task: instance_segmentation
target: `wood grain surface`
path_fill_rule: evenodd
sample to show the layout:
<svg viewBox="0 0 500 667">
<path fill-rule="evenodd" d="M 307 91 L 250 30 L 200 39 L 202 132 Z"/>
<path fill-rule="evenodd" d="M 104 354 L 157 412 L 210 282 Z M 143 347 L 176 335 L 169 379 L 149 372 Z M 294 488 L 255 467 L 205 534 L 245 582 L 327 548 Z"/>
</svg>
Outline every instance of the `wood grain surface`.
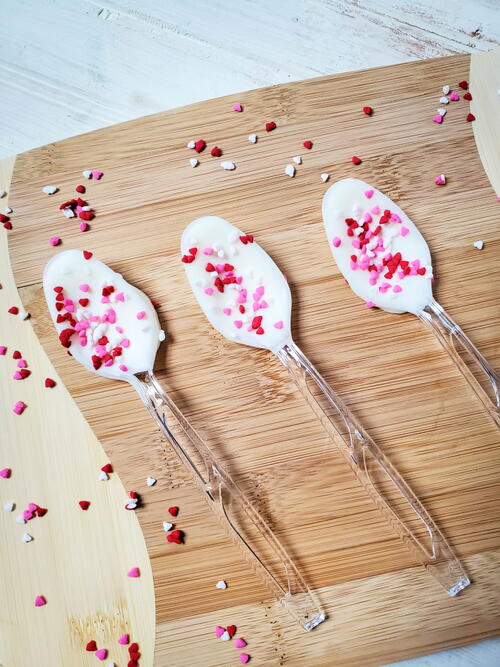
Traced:
<svg viewBox="0 0 500 667">
<path fill-rule="evenodd" d="M 16 161 L 10 197 L 17 216 L 8 242 L 15 279 L 39 337 L 65 383 L 115 465 L 126 488 L 142 493 L 145 505 L 137 512 L 151 557 L 156 597 L 158 664 L 192 664 L 203 654 L 207 664 L 230 664 L 236 657 L 210 638 L 213 624 L 236 622 L 242 634 L 255 642 L 255 657 L 270 665 L 333 664 L 369 665 L 465 643 L 498 633 L 500 626 L 498 559 L 500 547 L 498 436 L 448 357 L 414 317 L 367 311 L 344 284 L 331 259 L 322 228 L 320 205 L 325 187 L 318 175 L 325 170 L 335 179 L 354 174 L 384 190 L 408 212 L 430 243 L 437 275 L 436 296 L 491 361 L 499 365 L 499 298 L 490 288 L 499 275 L 495 199 L 476 152 L 465 100 L 451 105 L 442 127 L 431 122 L 442 86 L 468 77 L 469 57 L 460 56 L 324 78 L 245 93 L 148 117 L 24 153 Z M 86 373 L 59 348 L 41 294 L 40 279 L 44 264 L 55 253 L 47 238 L 62 235 L 64 248 L 84 246 L 160 303 L 159 316 L 169 338 L 158 354 L 156 370 L 175 399 L 273 525 L 331 611 L 331 620 L 316 631 L 324 641 L 302 636 L 266 594 L 212 518 L 129 387 Z M 178 255 L 179 236 L 190 219 L 205 213 L 219 214 L 254 235 L 289 277 L 294 300 L 294 338 L 341 394 L 405 476 L 470 569 L 475 584 L 455 600 L 449 600 L 417 566 L 374 509 L 271 354 L 231 344 L 209 328 L 189 290 Z M 71 197 L 85 167 L 104 170 L 103 181 L 88 183 L 87 198 L 98 214 L 85 236 L 57 212 L 59 202 Z M 237 162 L 236 172 L 224 172 L 205 151 L 199 167 L 191 169 L 186 141 L 201 137 L 223 148 L 225 157 Z M 172 503 L 181 507 L 177 525 L 186 531 L 186 546 L 167 545 L 160 525 Z M 291 180 L 282 171 L 293 155 L 302 153 L 304 162 Z M 50 182 L 61 188 L 58 197 L 43 196 L 40 188 Z M 432 179 L 445 170 L 448 186 L 437 189 Z M 231 582 L 228 591 L 216 591 L 213 584 L 222 577 Z M 272 118 L 279 128 L 267 136 L 262 126 Z M 359 112 L 364 103 L 376 108 L 372 119 Z M 160 480 L 154 488 L 144 486 L 148 473 Z M 231 112 L 233 101 L 242 101 L 244 114 Z M 471 246 L 478 237 L 486 241 L 482 253 Z M 355 169 L 349 160 L 356 153 L 364 163 Z M 302 148 L 304 138 L 316 144 L 310 153 Z M 246 137 L 255 130 L 260 138 L 255 146 Z"/>
</svg>

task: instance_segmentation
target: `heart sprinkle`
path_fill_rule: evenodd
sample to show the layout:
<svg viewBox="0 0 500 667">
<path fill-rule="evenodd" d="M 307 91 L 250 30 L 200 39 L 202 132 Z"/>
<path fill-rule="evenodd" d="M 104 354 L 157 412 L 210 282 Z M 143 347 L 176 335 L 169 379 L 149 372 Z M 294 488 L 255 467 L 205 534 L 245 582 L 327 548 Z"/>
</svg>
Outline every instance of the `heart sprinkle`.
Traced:
<svg viewBox="0 0 500 667">
<path fill-rule="evenodd" d="M 449 102 L 449 101 L 448 97 L 444 96 L 440 98 L 439 101 L 442 104 L 448 104 Z"/>
<path fill-rule="evenodd" d="M 294 163 L 299 165 L 302 164 L 302 159 L 300 155 L 293 157 L 293 161 Z"/>
<path fill-rule="evenodd" d="M 157 480 L 156 479 L 152 477 L 148 477 L 146 480 L 146 485 L 150 487 L 156 484 Z"/>
<path fill-rule="evenodd" d="M 233 105 L 232 109 L 236 112 L 242 112 L 243 110 L 243 108 L 241 104 L 239 103 L 237 103 Z"/>
<path fill-rule="evenodd" d="M 214 146 L 211 150 L 210 152 L 211 156 L 215 157 L 219 157 L 222 155 L 222 151 L 218 146 Z"/>
<path fill-rule="evenodd" d="M 140 569 L 137 567 L 133 567 L 127 572 L 127 576 L 131 578 L 136 578 L 140 577 Z"/>
<path fill-rule="evenodd" d="M 226 629 L 232 639 L 236 631 L 236 626 L 234 625 L 228 625 Z"/>
<path fill-rule="evenodd" d="M 171 530 L 173 528 L 174 524 L 165 521 L 162 525 L 163 525 L 163 529 L 167 532 Z"/>
<path fill-rule="evenodd" d="M 312 149 L 313 145 L 313 142 L 309 140 L 307 140 L 303 142 L 303 146 L 307 149 L 309 150 Z"/>
<path fill-rule="evenodd" d="M 57 186 L 49 185 L 42 187 L 42 192 L 45 194 L 50 195 L 55 194 L 58 190 Z"/>
<path fill-rule="evenodd" d="M 464 80 L 465 81 L 460 81 L 458 85 L 459 85 L 459 87 L 465 90 L 469 89 L 468 88 L 468 82 Z"/>
<path fill-rule="evenodd" d="M 201 153 L 205 148 L 206 147 L 206 143 L 204 140 L 200 139 L 201 140 L 197 140 L 194 145 L 194 148 L 197 153 Z"/>
<path fill-rule="evenodd" d="M 369 106 L 364 106 L 363 109 L 363 111 L 366 115 L 371 116 L 373 113 L 373 108 Z"/>
<path fill-rule="evenodd" d="M 284 172 L 285 172 L 286 175 L 293 178 L 295 174 L 296 170 L 294 166 L 292 164 L 288 164 L 285 168 Z"/>
<path fill-rule="evenodd" d="M 49 240 L 49 244 L 52 246 L 58 246 L 61 242 L 61 238 L 57 236 L 51 236 Z"/>
<path fill-rule="evenodd" d="M 42 595 L 36 595 L 34 603 L 36 607 L 38 607 L 46 605 L 46 600 L 44 596 Z"/>
<path fill-rule="evenodd" d="M 327 182 L 329 179 L 329 174 L 325 172 L 320 175 L 320 177 L 323 183 Z"/>
<path fill-rule="evenodd" d="M 353 156 L 351 159 L 351 160 L 354 165 L 358 165 L 362 163 L 362 160 L 357 156 Z"/>
<path fill-rule="evenodd" d="M 175 530 L 173 531 L 167 535 L 167 541 L 172 543 L 181 544 L 183 543 L 184 535 L 183 531 L 179 530 Z"/>
<path fill-rule="evenodd" d="M 229 641 L 231 638 L 227 630 L 225 630 L 220 637 L 221 640 L 224 641 Z"/>
<path fill-rule="evenodd" d="M 446 178 L 444 174 L 439 174 L 434 180 L 435 184 L 438 185 L 445 185 L 446 183 Z"/>
<path fill-rule="evenodd" d="M 458 101 L 460 98 L 458 94 L 454 91 L 452 91 L 449 97 L 450 100 L 453 101 Z"/>
<path fill-rule="evenodd" d="M 92 174 L 91 170 L 83 170 L 82 173 L 83 177 L 87 179 L 91 179 L 92 178 Z"/>
<path fill-rule="evenodd" d="M 128 645 L 130 640 L 129 639 L 129 634 L 122 634 L 118 639 L 118 643 L 122 645 Z"/>
<path fill-rule="evenodd" d="M 195 168 L 199 163 L 199 161 L 195 158 L 190 158 L 189 162 L 190 162 L 191 167 Z"/>
<path fill-rule="evenodd" d="M 79 505 L 83 511 L 88 509 L 90 505 L 90 501 L 82 500 L 80 502 L 79 500 Z"/>
<path fill-rule="evenodd" d="M 10 478 L 11 474 L 11 469 L 9 468 L 5 468 L 0 470 L 0 477 L 1 477 L 5 479 Z"/>
<path fill-rule="evenodd" d="M 248 137 L 248 141 L 251 143 L 256 143 L 258 138 L 257 135 L 258 134 L 253 133 L 255 134 L 250 134 Z"/>
<path fill-rule="evenodd" d="M 108 463 L 101 467 L 101 470 L 106 473 L 108 474 L 113 472 L 112 464 L 108 462 Z"/>
<path fill-rule="evenodd" d="M 471 113 L 469 113 L 466 117 L 466 121 L 469 122 L 476 120 L 476 117 Z"/>
<path fill-rule="evenodd" d="M 23 401 L 17 401 L 13 408 L 13 412 L 18 415 L 20 415 L 23 413 L 27 406 Z"/>
<path fill-rule="evenodd" d="M 86 647 L 86 651 L 91 651 L 93 652 L 97 650 L 97 645 L 95 641 L 96 640 L 91 640 L 87 643 Z"/>
<path fill-rule="evenodd" d="M 240 663 L 244 664 L 248 663 L 250 659 L 250 655 L 249 655 L 245 653 L 240 653 L 239 657 Z"/>
<path fill-rule="evenodd" d="M 30 534 L 26 533 L 23 533 L 22 537 L 22 541 L 25 543 L 31 542 L 33 539 L 33 538 Z"/>
<path fill-rule="evenodd" d="M 102 661 L 106 659 L 108 653 L 107 649 L 100 649 L 95 652 L 95 656 L 100 660 Z"/>
<path fill-rule="evenodd" d="M 275 122 L 273 121 L 266 123 L 265 128 L 266 132 L 270 132 L 274 130 L 277 126 Z"/>
<path fill-rule="evenodd" d="M 9 512 L 13 511 L 15 507 L 15 503 L 11 502 L 9 502 L 3 505 L 5 511 L 9 511 Z"/>
<path fill-rule="evenodd" d="M 221 580 L 217 582 L 215 586 L 218 589 L 223 590 L 227 589 L 227 583 L 223 580 Z"/>
<path fill-rule="evenodd" d="M 224 161 L 220 163 L 220 166 L 225 170 L 234 170 L 236 167 L 235 163 L 231 161 Z"/>
<path fill-rule="evenodd" d="M 220 638 L 223 634 L 225 631 L 225 629 L 224 628 L 220 626 L 216 626 L 215 629 L 215 634 L 217 638 Z"/>
<path fill-rule="evenodd" d="M 237 649 L 244 648 L 247 644 L 247 642 L 242 638 L 236 638 L 234 644 Z"/>
<path fill-rule="evenodd" d="M 448 85 L 446 85 L 442 87 L 442 91 L 444 95 L 448 95 L 450 92 L 450 86 Z"/>
<path fill-rule="evenodd" d="M 474 247 L 479 250 L 482 250 L 484 246 L 484 241 L 480 240 L 476 241 L 473 244 Z"/>
<path fill-rule="evenodd" d="M 441 124 L 444 117 L 439 114 L 438 114 L 432 118 L 433 122 L 438 123 L 436 124 Z"/>
<path fill-rule="evenodd" d="M 171 516 L 175 517 L 177 516 L 179 511 L 179 507 L 175 506 L 173 506 L 168 508 L 168 511 Z"/>
<path fill-rule="evenodd" d="M 471 94 L 470 92 L 466 92 L 463 97 L 468 101 L 471 101 L 473 99 Z"/>
</svg>

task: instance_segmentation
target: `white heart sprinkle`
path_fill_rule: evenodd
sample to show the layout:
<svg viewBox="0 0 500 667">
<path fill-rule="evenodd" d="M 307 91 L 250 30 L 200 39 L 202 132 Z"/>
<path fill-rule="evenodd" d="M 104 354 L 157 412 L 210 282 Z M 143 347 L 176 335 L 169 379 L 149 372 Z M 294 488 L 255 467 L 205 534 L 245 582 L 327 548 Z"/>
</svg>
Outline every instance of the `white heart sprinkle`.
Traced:
<svg viewBox="0 0 500 667">
<path fill-rule="evenodd" d="M 296 164 L 300 165 L 302 163 L 302 159 L 301 156 L 297 156 L 293 157 L 293 162 Z"/>
<path fill-rule="evenodd" d="M 229 641 L 231 638 L 227 630 L 226 629 L 222 635 L 221 635 L 220 639 L 223 641 Z"/>
<path fill-rule="evenodd" d="M 83 206 L 82 207 L 82 211 L 91 211 L 91 207 L 87 205 Z"/>
<path fill-rule="evenodd" d="M 438 108 L 437 111 L 440 116 L 442 116 L 446 115 L 447 111 L 446 109 L 442 108 Z"/>
<path fill-rule="evenodd" d="M 16 518 L 16 522 L 20 524 L 25 524 L 26 522 L 23 516 L 22 515 L 18 515 Z"/>
<path fill-rule="evenodd" d="M 22 541 L 26 543 L 27 543 L 33 540 L 32 536 L 31 535 L 27 533 L 23 533 L 22 537 Z"/>
<path fill-rule="evenodd" d="M 223 258 L 225 255 L 224 250 L 220 249 L 222 250 L 217 251 L 217 255 L 219 258 Z"/>
<path fill-rule="evenodd" d="M 92 176 L 92 171 L 90 170 L 86 170 L 82 171 L 83 178 L 90 179 Z"/>
<path fill-rule="evenodd" d="M 163 525 L 163 529 L 167 532 L 171 530 L 172 529 L 174 524 L 165 521 L 162 525 Z"/>
<path fill-rule="evenodd" d="M 198 159 L 195 158 L 191 158 L 189 161 L 192 168 L 196 167 L 199 163 Z"/>
<path fill-rule="evenodd" d="M 12 512 L 15 507 L 15 503 L 11 502 L 7 502 L 9 503 L 4 504 L 4 510 L 7 511 Z"/>
<path fill-rule="evenodd" d="M 440 98 L 439 101 L 442 104 L 448 104 L 449 102 L 449 98 L 444 96 Z"/>
<path fill-rule="evenodd" d="M 4 197 L 6 193 L 6 191 L 2 189 L 0 189 L 0 198 Z"/>
<path fill-rule="evenodd" d="M 107 665 L 107 667 L 116 667 L 116 664 L 113 662 L 109 662 Z"/>
<path fill-rule="evenodd" d="M 58 188 L 55 186 L 51 185 L 47 185 L 42 188 L 43 193 L 48 194 L 46 195 L 51 195 L 57 192 Z"/>
<path fill-rule="evenodd" d="M 450 86 L 448 85 L 446 85 L 442 87 L 442 92 L 445 94 L 443 95 L 448 95 L 450 91 Z"/>
<path fill-rule="evenodd" d="M 72 218 L 75 217 L 75 212 L 70 208 L 67 208 L 63 209 L 63 215 L 68 218 Z"/>
<path fill-rule="evenodd" d="M 321 176 L 320 176 L 323 183 L 327 182 L 329 178 L 329 174 L 327 173 L 322 173 Z"/>
<path fill-rule="evenodd" d="M 109 478 L 108 474 L 106 472 L 102 471 L 101 471 L 99 475 L 99 480 L 104 481 L 108 480 Z"/>
<path fill-rule="evenodd" d="M 147 487 L 148 486 L 153 486 L 157 481 L 156 479 L 152 477 L 148 477 L 146 480 Z"/>
<path fill-rule="evenodd" d="M 284 171 L 286 175 L 290 177 L 294 177 L 295 173 L 295 167 L 291 164 L 290 164 L 286 166 Z"/>
<path fill-rule="evenodd" d="M 126 504 L 126 508 L 130 510 L 133 510 L 137 508 L 137 502 L 130 502 Z"/>
<path fill-rule="evenodd" d="M 195 147 L 195 142 L 196 141 L 192 140 L 187 143 L 187 148 L 192 149 L 196 148 Z"/>
<path fill-rule="evenodd" d="M 482 250 L 484 246 L 484 241 L 480 240 L 473 242 L 474 247 L 479 250 Z"/>
<path fill-rule="evenodd" d="M 5 214 L 11 214 L 13 211 L 14 210 L 10 207 L 6 207 L 4 210 Z"/>
<path fill-rule="evenodd" d="M 257 141 L 257 135 L 255 134 L 250 134 L 248 137 L 248 141 L 251 143 L 256 143 Z"/>
<path fill-rule="evenodd" d="M 219 589 L 223 590 L 227 588 L 227 585 L 225 581 L 223 580 L 221 580 L 216 583 L 216 588 Z"/>
<path fill-rule="evenodd" d="M 220 163 L 220 166 L 225 170 L 234 170 L 236 165 L 231 161 L 224 161 Z"/>
<path fill-rule="evenodd" d="M 159 341 L 162 342 L 166 339 L 166 335 L 165 331 L 161 329 L 158 336 Z"/>
<path fill-rule="evenodd" d="M 25 320 L 29 318 L 30 316 L 30 314 L 28 312 L 24 311 L 19 311 L 18 316 L 21 320 Z"/>
</svg>

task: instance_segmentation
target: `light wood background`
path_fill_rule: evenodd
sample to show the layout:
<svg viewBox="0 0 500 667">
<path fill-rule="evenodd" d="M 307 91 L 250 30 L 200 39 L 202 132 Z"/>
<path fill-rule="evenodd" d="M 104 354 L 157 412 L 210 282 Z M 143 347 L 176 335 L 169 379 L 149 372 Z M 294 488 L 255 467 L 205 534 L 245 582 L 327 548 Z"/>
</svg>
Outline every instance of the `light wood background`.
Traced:
<svg viewBox="0 0 500 667">
<path fill-rule="evenodd" d="M 373 664 L 464 643 L 499 632 L 498 557 L 500 526 L 495 505 L 499 493 L 498 444 L 494 431 L 453 366 L 413 317 L 366 312 L 342 283 L 328 253 L 320 222 L 321 170 L 340 178 L 353 173 L 349 159 L 358 140 L 365 161 L 355 174 L 384 188 L 410 212 L 430 242 L 438 273 L 437 296 L 492 361 L 498 362 L 498 301 L 486 290 L 497 272 L 495 218 L 497 204 L 476 152 L 463 101 L 438 129 L 428 122 L 443 80 L 456 81 L 468 76 L 469 58 L 459 57 L 252 92 L 239 97 L 245 106 L 245 115 L 231 114 L 229 100 L 216 100 L 39 149 L 18 157 L 11 191 L 17 221 L 9 240 L 16 279 L 36 329 L 78 403 L 111 456 L 126 486 L 144 493 L 145 506 L 139 515 L 152 561 L 157 601 L 157 664 L 189 665 L 201 654 L 208 665 L 228 664 L 236 658 L 220 643 L 209 640 L 213 624 L 237 623 L 255 658 L 266 664 Z M 64 226 L 65 248 L 82 241 L 54 213 L 55 202 L 39 193 L 48 175 L 69 195 L 84 162 L 107 172 L 101 184 L 89 184 L 89 194 L 100 214 L 84 245 L 162 303 L 159 313 L 173 343 L 161 350 L 158 367 L 161 377 L 168 362 L 168 383 L 178 401 L 270 518 L 296 555 L 331 613 L 331 622 L 304 638 L 274 605 L 264 601 L 262 589 L 221 534 L 127 387 L 85 374 L 58 349 L 40 297 L 39 275 L 52 250 L 46 239 Z M 457 600 L 448 600 L 415 564 L 381 522 L 274 361 L 266 353 L 231 345 L 210 330 L 189 294 L 178 259 L 178 233 L 193 216 L 216 206 L 216 212 L 255 233 L 290 277 L 294 288 L 296 339 L 348 401 L 410 481 L 467 564 L 476 584 Z M 210 163 L 191 171 L 184 146 L 194 128 L 232 152 L 239 168 L 229 175 Z M 161 524 L 169 504 L 180 504 L 188 541 L 182 551 L 165 544 Z M 317 142 L 294 181 L 283 176 L 282 167 L 307 135 Z M 390 357 L 375 358 L 356 344 L 352 331 L 366 331 L 371 340 L 390 342 Z M 252 148 L 245 139 L 270 113 L 280 128 Z M 407 114 L 394 101 L 402 87 L 413 92 Z M 354 113 L 368 98 L 378 111 L 371 120 Z M 450 179 L 446 188 L 434 188 L 432 179 L 445 165 Z M 127 227 L 128 250 L 116 244 L 117 231 Z M 461 210 L 465 219 L 443 229 L 441 223 Z M 228 591 L 215 591 L 213 584 L 222 576 L 231 582 Z M 479 236 L 487 241 L 481 255 L 470 245 Z M 145 489 L 147 473 L 159 478 L 157 487 Z M 468 282 L 462 276 L 467 267 L 474 273 Z M 200 360 L 197 366 L 187 365 L 189 357 Z"/>
</svg>

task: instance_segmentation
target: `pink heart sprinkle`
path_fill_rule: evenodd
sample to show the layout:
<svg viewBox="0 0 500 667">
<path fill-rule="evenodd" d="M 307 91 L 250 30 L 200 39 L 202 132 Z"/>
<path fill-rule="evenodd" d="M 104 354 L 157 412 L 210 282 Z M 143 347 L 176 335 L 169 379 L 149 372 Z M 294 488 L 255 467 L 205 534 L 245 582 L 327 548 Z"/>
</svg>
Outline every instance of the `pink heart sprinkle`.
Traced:
<svg viewBox="0 0 500 667">
<path fill-rule="evenodd" d="M 372 214 L 377 215 L 380 213 L 380 207 L 377 205 L 373 207 L 372 208 L 371 210 Z"/>
<path fill-rule="evenodd" d="M 338 237 L 334 237 L 332 241 L 333 246 L 336 248 L 338 248 L 341 244 L 341 239 Z"/>
<path fill-rule="evenodd" d="M 243 279 L 243 277 L 242 276 L 238 276 L 237 278 L 236 276 L 236 282 L 237 284 L 241 284 L 241 283 Z"/>
<path fill-rule="evenodd" d="M 83 221 L 79 223 L 79 228 L 81 232 L 84 232 L 88 230 L 89 226 L 85 221 Z"/>
<path fill-rule="evenodd" d="M 19 371 L 16 371 L 13 375 L 13 379 L 15 380 L 19 380 L 23 379 L 23 377 Z"/>
<path fill-rule="evenodd" d="M 241 104 L 239 103 L 237 103 L 233 105 L 233 111 L 238 112 L 242 112 L 243 110 L 243 108 Z"/>
<path fill-rule="evenodd" d="M 263 309 L 268 308 L 268 304 L 267 301 L 263 300 L 260 303 L 260 308 Z"/>
<path fill-rule="evenodd" d="M 258 311 L 260 307 L 260 303 L 256 302 L 254 302 L 252 307 L 254 312 Z"/>
<path fill-rule="evenodd" d="M 128 371 L 128 367 L 126 365 L 122 364 L 120 364 L 119 369 L 124 372 Z"/>
<path fill-rule="evenodd" d="M 210 296 L 213 295 L 214 291 L 213 288 L 206 288 L 205 290 L 204 288 L 204 293 Z"/>
<path fill-rule="evenodd" d="M 223 309 L 224 314 L 229 315 L 227 316 L 231 315 L 231 311 L 232 312 L 231 308 L 226 307 L 226 308 Z"/>
<path fill-rule="evenodd" d="M 446 179 L 444 175 L 445 174 L 439 174 L 434 180 L 435 184 L 438 185 L 443 185 L 446 183 Z"/>
<path fill-rule="evenodd" d="M 76 208 L 76 210 L 77 214 L 81 213 L 83 211 L 83 207 L 81 205 L 77 205 Z"/>
<path fill-rule="evenodd" d="M 123 328 L 120 326 L 116 326 L 115 329 L 118 333 L 123 334 Z"/>
<path fill-rule="evenodd" d="M 393 292 L 398 293 L 402 291 L 402 287 L 398 285 L 395 285 L 393 288 Z"/>
<path fill-rule="evenodd" d="M 54 237 L 50 237 L 49 241 L 50 245 L 55 246 L 57 246 L 61 241 L 60 237 L 56 236 L 52 236 Z"/>
<path fill-rule="evenodd" d="M 88 284 L 81 284 L 79 287 L 80 290 L 87 293 L 90 288 Z"/>
<path fill-rule="evenodd" d="M 405 237 L 409 232 L 410 231 L 408 227 L 402 226 L 400 232 L 401 232 L 401 236 Z"/>
<path fill-rule="evenodd" d="M 239 649 L 242 648 L 244 648 L 247 644 L 243 638 L 237 638 L 234 643 L 235 647 Z"/>
<path fill-rule="evenodd" d="M 0 355 L 2 355 L 2 356 L 6 354 L 7 348 L 6 346 L 0 346 Z"/>
<path fill-rule="evenodd" d="M 233 323 L 236 328 L 240 329 L 242 327 L 243 323 L 241 320 L 235 320 Z"/>
<path fill-rule="evenodd" d="M 128 338 L 124 338 L 121 342 L 121 344 L 120 345 L 125 348 L 128 348 L 130 345 L 130 340 Z"/>
<path fill-rule="evenodd" d="M 103 296 L 101 299 L 101 303 L 107 304 L 105 303 L 110 303 L 110 298 L 107 296 Z"/>
<path fill-rule="evenodd" d="M 443 118 L 442 116 L 438 114 L 439 115 L 434 116 L 432 120 L 436 123 L 441 124 L 443 120 Z"/>
<path fill-rule="evenodd" d="M 216 267 L 215 267 L 218 273 L 222 273 L 224 270 L 224 265 L 222 264 L 216 264 Z"/>
<path fill-rule="evenodd" d="M 220 626 L 216 626 L 215 629 L 215 634 L 217 638 L 220 638 L 225 631 L 225 629 L 224 628 Z"/>
<path fill-rule="evenodd" d="M 119 637 L 118 642 L 119 644 L 123 645 L 127 645 L 130 643 L 129 636 L 128 634 L 123 634 L 123 635 Z"/>
<path fill-rule="evenodd" d="M 38 507 L 37 505 L 33 503 L 29 503 L 28 505 L 28 509 L 30 512 L 34 512 L 36 511 Z"/>
<path fill-rule="evenodd" d="M 371 301 L 367 301 L 365 304 L 365 305 L 367 308 L 371 308 L 375 307 L 376 304 L 375 303 Z"/>
<path fill-rule="evenodd" d="M 135 578 L 140 577 L 140 571 L 138 567 L 134 567 L 130 569 L 127 574 L 128 577 Z"/>
<path fill-rule="evenodd" d="M 95 652 L 95 656 L 100 660 L 102 661 L 106 659 L 108 653 L 107 649 L 100 649 Z"/>
<path fill-rule="evenodd" d="M 44 606 L 46 603 L 45 597 L 41 595 L 37 595 L 35 598 L 35 602 L 34 603 L 36 607 Z"/>
<path fill-rule="evenodd" d="M 97 180 L 101 180 L 99 179 L 103 176 L 103 172 L 95 170 L 92 170 L 92 177 Z"/>
<path fill-rule="evenodd" d="M 364 192 L 365 196 L 369 199 L 372 198 L 373 194 L 374 194 L 374 190 L 372 189 L 370 189 Z"/>
<path fill-rule="evenodd" d="M 277 329 L 282 329 L 283 327 L 283 321 L 279 321 L 274 323 L 274 327 Z"/>
<path fill-rule="evenodd" d="M 145 311 L 141 311 L 137 313 L 137 319 L 142 320 L 146 315 Z"/>
<path fill-rule="evenodd" d="M 240 653 L 239 658 L 241 664 L 247 664 L 250 659 L 250 655 L 249 655 L 245 653 Z"/>
<path fill-rule="evenodd" d="M 118 292 L 115 297 L 116 301 L 124 302 L 124 296 L 123 292 Z"/>
<path fill-rule="evenodd" d="M 0 470 L 0 477 L 5 478 L 3 479 L 8 478 L 10 477 L 11 469 L 7 468 L 3 468 L 5 469 Z"/>
<path fill-rule="evenodd" d="M 208 247 L 203 250 L 203 254 L 208 255 L 212 255 L 213 253 L 213 249 L 209 247 Z"/>
<path fill-rule="evenodd" d="M 372 222 L 372 217 L 370 213 L 366 212 L 363 217 L 363 221 L 368 223 Z"/>
<path fill-rule="evenodd" d="M 458 94 L 454 91 L 452 91 L 449 97 L 450 100 L 453 101 L 458 101 L 460 98 Z"/>
</svg>

